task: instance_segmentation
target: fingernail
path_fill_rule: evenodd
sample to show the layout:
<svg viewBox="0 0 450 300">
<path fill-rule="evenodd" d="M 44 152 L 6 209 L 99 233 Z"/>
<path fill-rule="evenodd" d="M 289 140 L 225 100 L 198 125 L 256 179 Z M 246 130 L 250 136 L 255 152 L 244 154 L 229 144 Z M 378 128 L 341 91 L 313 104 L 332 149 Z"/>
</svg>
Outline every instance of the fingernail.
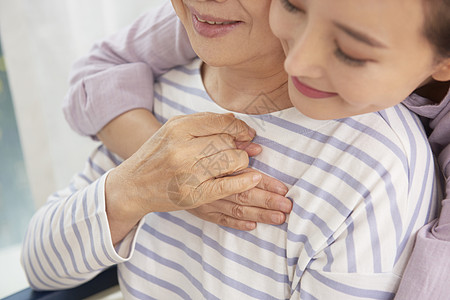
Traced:
<svg viewBox="0 0 450 300">
<path fill-rule="evenodd" d="M 272 222 L 276 224 L 281 224 L 282 222 L 282 220 L 281 216 L 277 214 L 273 214 L 271 217 Z"/>
<path fill-rule="evenodd" d="M 276 189 L 278 194 L 283 195 L 285 195 L 288 191 L 287 187 L 283 186 L 278 186 Z"/>
<path fill-rule="evenodd" d="M 280 203 L 280 210 L 284 212 L 289 213 L 291 211 L 292 207 L 291 203 L 289 202 L 285 202 L 285 201 Z"/>
<path fill-rule="evenodd" d="M 259 182 L 262 178 L 261 174 L 257 174 L 253 175 L 253 179 L 252 177 L 254 183 L 255 183 Z"/>
<path fill-rule="evenodd" d="M 246 227 L 248 230 L 252 230 L 256 228 L 256 223 L 248 223 L 247 222 Z"/>
</svg>

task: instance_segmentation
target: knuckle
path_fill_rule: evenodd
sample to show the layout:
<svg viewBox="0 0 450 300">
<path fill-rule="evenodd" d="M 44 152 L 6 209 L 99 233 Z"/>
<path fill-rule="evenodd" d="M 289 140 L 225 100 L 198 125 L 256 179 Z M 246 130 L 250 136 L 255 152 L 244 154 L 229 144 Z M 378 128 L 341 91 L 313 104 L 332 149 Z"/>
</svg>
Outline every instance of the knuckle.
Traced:
<svg viewBox="0 0 450 300">
<path fill-rule="evenodd" d="M 226 119 L 226 132 L 231 135 L 237 136 L 242 131 L 241 126 L 239 126 L 240 123 L 238 119 L 234 118 L 232 120 L 228 119 L 227 121 Z"/>
<path fill-rule="evenodd" d="M 232 210 L 232 214 L 235 218 L 242 219 L 244 215 L 243 207 L 241 205 L 235 204 L 237 205 L 233 205 Z"/>
<path fill-rule="evenodd" d="M 217 220 L 217 224 L 227 227 L 231 226 L 230 225 L 230 218 L 226 215 L 221 213 L 218 218 Z"/>
<path fill-rule="evenodd" d="M 268 218 L 267 219 L 263 211 L 261 210 L 257 212 L 256 217 L 258 222 L 265 222 Z"/>
<path fill-rule="evenodd" d="M 219 129 L 223 132 L 228 134 L 229 132 L 230 121 L 225 117 L 227 116 L 222 115 L 214 121 L 217 122 L 217 125 Z"/>
<path fill-rule="evenodd" d="M 264 201 L 264 208 L 269 209 L 272 207 L 272 198 L 269 193 L 266 193 L 266 195 Z"/>
<path fill-rule="evenodd" d="M 236 135 L 243 135 L 241 134 L 247 135 L 248 133 L 249 128 L 247 124 L 243 121 L 239 119 L 235 119 L 234 123 L 233 124 L 234 133 L 236 133 Z"/>
<path fill-rule="evenodd" d="M 215 194 L 218 195 L 223 195 L 225 191 L 229 189 L 229 186 L 227 182 L 225 181 L 219 181 L 219 182 L 216 187 Z"/>
<path fill-rule="evenodd" d="M 250 191 L 246 191 L 241 193 L 240 193 L 236 195 L 236 199 L 239 204 L 244 205 L 248 205 L 250 201 Z"/>
<path fill-rule="evenodd" d="M 224 143 L 229 146 L 235 147 L 234 138 L 228 134 L 224 133 L 222 135 L 221 133 L 219 137 L 220 139 Z"/>
</svg>

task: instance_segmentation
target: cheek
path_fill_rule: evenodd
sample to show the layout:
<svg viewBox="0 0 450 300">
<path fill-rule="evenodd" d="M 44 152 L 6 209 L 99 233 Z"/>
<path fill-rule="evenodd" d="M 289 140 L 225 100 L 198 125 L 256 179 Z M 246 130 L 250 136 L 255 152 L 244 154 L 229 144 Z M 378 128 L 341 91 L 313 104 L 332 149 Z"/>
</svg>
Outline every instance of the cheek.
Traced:
<svg viewBox="0 0 450 300">
<path fill-rule="evenodd" d="M 409 84 L 398 73 L 388 72 L 379 73 L 365 71 L 349 70 L 346 72 L 340 72 L 338 76 L 334 76 L 332 79 L 333 84 L 342 99 L 348 104 L 357 106 L 361 105 L 371 107 L 375 110 L 379 110 L 396 105 L 401 102 L 415 89 L 410 87 L 414 86 Z"/>
<path fill-rule="evenodd" d="M 282 43 L 289 38 L 290 32 L 292 32 L 292 26 L 290 29 L 286 21 L 286 17 L 283 8 L 282 8 L 279 0 L 273 0 L 271 4 L 269 16 L 269 24 L 272 31 L 275 36 L 280 39 Z"/>
</svg>

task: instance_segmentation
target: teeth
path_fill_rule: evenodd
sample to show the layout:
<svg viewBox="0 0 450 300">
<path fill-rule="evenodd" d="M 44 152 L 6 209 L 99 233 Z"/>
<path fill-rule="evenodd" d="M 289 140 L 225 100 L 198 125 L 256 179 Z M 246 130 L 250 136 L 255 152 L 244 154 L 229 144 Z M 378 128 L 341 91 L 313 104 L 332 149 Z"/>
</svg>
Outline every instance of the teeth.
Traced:
<svg viewBox="0 0 450 300">
<path fill-rule="evenodd" d="M 235 23 L 233 22 L 217 22 L 204 20 L 197 16 L 196 16 L 198 21 L 203 23 L 207 23 L 211 25 L 225 25 Z"/>
</svg>

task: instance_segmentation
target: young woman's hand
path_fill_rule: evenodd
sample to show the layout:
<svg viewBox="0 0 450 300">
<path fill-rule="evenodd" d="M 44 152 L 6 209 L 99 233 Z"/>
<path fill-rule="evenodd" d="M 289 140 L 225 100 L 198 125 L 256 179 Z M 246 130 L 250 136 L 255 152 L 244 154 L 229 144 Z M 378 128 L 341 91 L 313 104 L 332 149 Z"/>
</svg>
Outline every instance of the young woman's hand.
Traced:
<svg viewBox="0 0 450 300">
<path fill-rule="evenodd" d="M 276 224 L 275 225 L 284 223 L 286 219 L 286 214 L 290 213 L 292 207 L 292 203 L 288 198 L 284 197 L 289 189 L 281 182 L 267 175 L 262 174 L 262 179 L 257 186 L 247 191 L 229 196 L 211 203 L 202 205 L 196 208 L 188 210 L 190 212 L 200 218 L 220 225 L 240 230 L 252 230 L 256 228 L 256 223 Z M 242 172 L 256 172 L 253 170 L 247 169 Z"/>
</svg>

